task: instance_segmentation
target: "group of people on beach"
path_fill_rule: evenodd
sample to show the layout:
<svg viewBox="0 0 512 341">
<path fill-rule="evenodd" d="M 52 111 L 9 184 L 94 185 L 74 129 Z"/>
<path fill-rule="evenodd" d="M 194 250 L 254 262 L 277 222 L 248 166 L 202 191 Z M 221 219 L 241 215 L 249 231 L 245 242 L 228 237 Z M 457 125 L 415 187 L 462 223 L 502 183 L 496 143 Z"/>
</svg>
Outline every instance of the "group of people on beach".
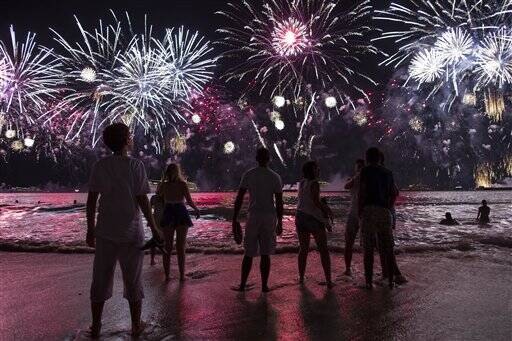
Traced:
<svg viewBox="0 0 512 341">
<path fill-rule="evenodd" d="M 185 248 L 187 229 L 193 225 L 185 204 L 191 205 L 197 218 L 200 212 L 192 200 L 186 181 L 182 178 L 178 164 L 169 164 L 152 202 L 147 198 L 150 191 L 148 179 L 142 162 L 127 155 L 132 145 L 132 138 L 129 128 L 120 122 L 104 128 L 103 141 L 113 154 L 98 161 L 93 167 L 90 178 L 87 205 L 87 244 L 95 249 L 91 290 L 90 294 L 92 315 L 91 337 L 99 337 L 104 304 L 112 295 L 114 272 L 118 260 L 122 271 L 124 286 L 124 296 L 129 302 L 132 324 L 132 334 L 139 335 L 145 327 L 141 319 L 141 304 L 144 296 L 141 278 L 145 247 L 161 246 L 161 235 L 163 231 L 163 264 L 166 280 L 170 278 L 169 266 L 175 233 L 180 280 L 185 280 Z M 374 250 L 378 249 L 381 261 L 383 277 L 390 287 L 407 282 L 398 269 L 394 253 L 393 230 L 396 224 L 394 205 L 399 193 L 391 171 L 384 167 L 384 156 L 376 147 L 366 150 L 365 160 L 356 160 L 355 175 L 345 185 L 351 192 L 352 199 L 346 227 L 345 274 L 350 276 L 353 245 L 360 229 L 364 254 L 365 289 L 373 289 L 373 276 Z M 256 153 L 257 167 L 251 169 L 243 175 L 235 201 L 232 222 L 233 237 L 239 245 L 243 242 L 244 254 L 242 262 L 240 283 L 232 289 L 239 291 L 248 290 L 247 280 L 255 257 L 260 256 L 261 292 L 269 292 L 268 282 L 271 266 L 271 256 L 275 253 L 277 236 L 283 232 L 283 205 L 282 182 L 280 176 L 269 167 L 270 153 L 266 148 L 259 148 Z M 302 166 L 303 177 L 299 185 L 295 221 L 299 244 L 298 262 L 299 282 L 304 284 L 306 267 L 311 237 L 315 240 L 320 256 L 327 288 L 333 287 L 330 256 L 327 243 L 327 232 L 332 230 L 333 214 L 321 192 L 319 181 L 320 168 L 315 161 L 308 161 Z M 244 230 L 238 220 L 244 197 L 248 192 L 249 196 L 248 215 Z M 141 212 L 153 234 L 153 239 L 144 246 L 144 233 Z M 98 216 L 95 211 L 99 199 Z"/>
</svg>

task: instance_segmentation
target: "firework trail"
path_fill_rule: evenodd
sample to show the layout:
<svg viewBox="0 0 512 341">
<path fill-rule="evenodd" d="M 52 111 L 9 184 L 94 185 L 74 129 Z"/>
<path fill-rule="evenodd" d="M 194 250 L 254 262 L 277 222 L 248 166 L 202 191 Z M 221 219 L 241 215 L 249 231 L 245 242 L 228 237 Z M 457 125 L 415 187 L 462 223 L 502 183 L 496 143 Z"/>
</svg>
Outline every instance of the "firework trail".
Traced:
<svg viewBox="0 0 512 341">
<path fill-rule="evenodd" d="M 238 81 L 247 84 L 247 92 L 255 92 L 259 95 L 273 96 L 287 94 L 294 99 L 300 97 L 308 87 L 313 87 L 313 91 L 332 91 L 336 93 L 344 93 L 346 89 L 366 96 L 365 92 L 357 84 L 357 80 L 375 83 L 359 69 L 361 55 L 370 54 L 378 54 L 377 48 L 369 43 L 369 37 L 375 30 L 367 24 L 372 11 L 370 1 L 362 1 L 350 11 L 343 11 L 337 3 L 321 0 L 267 0 L 260 6 L 246 0 L 241 4 L 228 3 L 228 10 L 217 12 L 229 21 L 230 25 L 217 31 L 224 36 L 220 43 L 228 48 L 223 57 L 237 59 L 236 65 L 228 70 L 224 76 L 229 81 Z"/>
</svg>

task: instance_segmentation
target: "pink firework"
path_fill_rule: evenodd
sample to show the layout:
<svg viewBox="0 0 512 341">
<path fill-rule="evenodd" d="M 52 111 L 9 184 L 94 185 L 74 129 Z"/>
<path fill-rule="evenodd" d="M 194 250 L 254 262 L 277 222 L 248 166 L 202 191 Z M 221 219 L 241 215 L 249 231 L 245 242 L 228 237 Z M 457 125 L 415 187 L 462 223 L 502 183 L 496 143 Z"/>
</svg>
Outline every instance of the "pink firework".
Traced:
<svg viewBox="0 0 512 341">
<path fill-rule="evenodd" d="M 272 46 L 279 55 L 286 57 L 293 57 L 301 54 L 311 45 L 309 36 L 308 38 L 307 27 L 303 23 L 298 20 L 293 18 L 290 18 L 282 22 L 278 22 L 272 35 Z"/>
</svg>

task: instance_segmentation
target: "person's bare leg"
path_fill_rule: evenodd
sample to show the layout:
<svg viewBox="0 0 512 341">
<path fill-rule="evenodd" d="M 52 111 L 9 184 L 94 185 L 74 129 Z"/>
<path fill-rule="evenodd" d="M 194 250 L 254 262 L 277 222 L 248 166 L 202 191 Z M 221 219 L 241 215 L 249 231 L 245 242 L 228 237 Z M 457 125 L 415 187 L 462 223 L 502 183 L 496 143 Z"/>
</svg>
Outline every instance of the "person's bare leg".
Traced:
<svg viewBox="0 0 512 341">
<path fill-rule="evenodd" d="M 184 281 L 185 279 L 185 254 L 186 240 L 188 228 L 184 226 L 181 226 L 176 228 L 176 245 L 178 264 L 180 276 L 180 281 Z"/>
<path fill-rule="evenodd" d="M 327 243 L 327 238 L 325 230 L 319 232 L 314 234 L 315 241 L 321 258 L 321 262 L 323 269 L 326 281 L 326 285 L 331 289 L 334 285 L 331 276 L 331 263 L 330 256 Z"/>
<path fill-rule="evenodd" d="M 241 291 L 245 291 L 247 283 L 247 280 L 251 270 L 252 266 L 252 262 L 253 258 L 248 256 L 244 256 L 242 263 L 241 272 L 241 279 L 239 287 L 238 286 L 235 290 L 235 287 L 234 290 Z"/>
<path fill-rule="evenodd" d="M 345 245 L 344 255 L 345 265 L 345 270 L 344 274 L 350 276 L 352 275 L 351 270 L 351 265 L 353 253 L 353 248 L 355 241 L 355 239 L 350 237 L 348 239 L 346 236 Z"/>
<path fill-rule="evenodd" d="M 140 299 L 139 301 L 129 302 L 130 311 L 132 324 L 132 335 L 136 336 L 140 335 L 143 331 L 145 326 L 141 319 L 141 310 L 142 302 Z"/>
<path fill-rule="evenodd" d="M 155 247 L 152 247 L 150 251 L 151 258 L 150 259 L 150 265 L 152 265 L 152 266 L 156 264 L 155 259 L 156 251 Z"/>
<path fill-rule="evenodd" d="M 168 281 L 170 278 L 170 264 L 171 256 L 173 245 L 174 233 L 174 229 L 166 228 L 165 230 L 164 228 L 165 247 L 167 254 L 163 253 L 163 266 L 165 275 L 165 279 Z"/>
<path fill-rule="evenodd" d="M 270 256 L 266 255 L 261 255 L 260 264 L 261 279 L 262 285 L 262 292 L 269 292 L 270 290 L 268 286 L 268 281 L 270 270 L 271 263 L 270 262 Z"/>
<path fill-rule="evenodd" d="M 304 283 L 305 271 L 307 263 L 307 259 L 309 250 L 310 240 L 310 236 L 309 232 L 298 232 L 299 242 L 300 245 L 298 257 L 299 284 L 300 283 Z"/>
<path fill-rule="evenodd" d="M 102 314 L 104 306 L 104 301 L 100 302 L 91 302 L 92 322 L 92 324 L 90 328 L 92 338 L 98 338 L 100 334 L 101 330 L 102 322 Z"/>
</svg>

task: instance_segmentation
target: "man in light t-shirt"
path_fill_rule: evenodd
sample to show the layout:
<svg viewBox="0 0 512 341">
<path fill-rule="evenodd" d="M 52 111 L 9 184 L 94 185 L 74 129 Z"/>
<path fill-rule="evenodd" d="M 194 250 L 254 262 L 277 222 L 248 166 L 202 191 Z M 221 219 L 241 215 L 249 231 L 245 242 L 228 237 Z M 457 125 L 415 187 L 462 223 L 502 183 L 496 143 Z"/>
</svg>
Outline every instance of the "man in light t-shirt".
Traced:
<svg viewBox="0 0 512 341">
<path fill-rule="evenodd" d="M 251 270 L 253 257 L 260 256 L 260 269 L 263 292 L 269 292 L 268 279 L 270 271 L 270 255 L 275 254 L 276 240 L 276 234 L 281 236 L 282 230 L 283 202 L 282 195 L 282 184 L 280 176 L 269 168 L 270 154 L 266 148 L 258 148 L 256 156 L 258 166 L 248 171 L 243 175 L 235 202 L 233 221 L 233 232 L 235 237 L 241 234 L 238 218 L 245 194 L 249 192 L 249 211 L 245 230 L 244 247 L 245 252 L 242 264 L 240 285 L 234 289 L 238 291 L 245 291 L 249 274 Z"/>
<path fill-rule="evenodd" d="M 86 243 L 91 247 L 95 247 L 95 253 L 90 297 L 91 301 L 92 317 L 91 336 L 95 338 L 99 337 L 101 326 L 101 321 L 104 302 L 112 296 L 114 272 L 118 260 L 123 274 L 124 290 L 124 297 L 129 301 L 132 323 L 132 333 L 137 336 L 143 331 L 144 326 L 140 318 L 142 300 L 144 296 L 141 280 L 143 259 L 144 253 L 141 249 L 144 241 L 144 231 L 142 221 L 141 210 L 154 234 L 156 233 L 154 221 L 147 196 L 150 190 L 146 173 L 143 164 L 138 160 L 128 157 L 127 153 L 132 144 L 131 135 L 128 127 L 121 123 L 115 123 L 105 128 L 103 135 L 103 142 L 114 154 L 100 160 L 94 165 L 90 178 L 87 205 L 87 232 Z M 96 221 L 96 205 L 99 197 L 98 217 Z"/>
</svg>

